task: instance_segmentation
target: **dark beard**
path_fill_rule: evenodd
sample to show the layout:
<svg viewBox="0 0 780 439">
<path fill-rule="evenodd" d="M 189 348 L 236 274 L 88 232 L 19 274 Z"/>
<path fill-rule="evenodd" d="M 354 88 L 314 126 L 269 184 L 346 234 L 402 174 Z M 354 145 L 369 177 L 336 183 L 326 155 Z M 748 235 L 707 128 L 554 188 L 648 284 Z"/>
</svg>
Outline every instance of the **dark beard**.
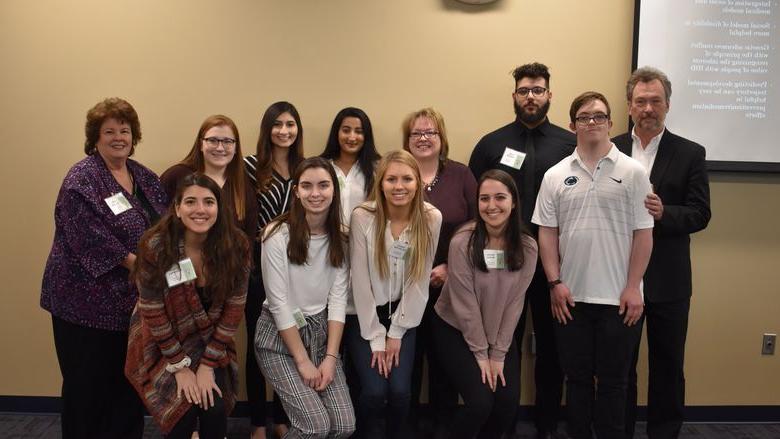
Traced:
<svg viewBox="0 0 780 439">
<path fill-rule="evenodd" d="M 545 119 L 549 110 L 550 104 L 549 99 L 543 106 L 539 107 L 538 111 L 534 114 L 530 114 L 525 112 L 522 106 L 515 101 L 514 104 L 514 109 L 516 114 L 520 119 L 524 123 L 530 125 L 534 125 L 541 121 Z"/>
</svg>

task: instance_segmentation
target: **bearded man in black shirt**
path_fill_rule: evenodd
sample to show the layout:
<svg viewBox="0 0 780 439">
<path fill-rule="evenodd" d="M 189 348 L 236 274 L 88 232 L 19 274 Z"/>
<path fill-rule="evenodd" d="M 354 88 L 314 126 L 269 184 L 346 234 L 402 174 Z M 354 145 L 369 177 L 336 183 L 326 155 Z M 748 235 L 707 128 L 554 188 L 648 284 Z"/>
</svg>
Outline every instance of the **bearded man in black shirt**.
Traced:
<svg viewBox="0 0 780 439">
<path fill-rule="evenodd" d="M 574 134 L 565 129 L 550 123 L 547 116 L 552 98 L 550 87 L 550 75 L 547 66 L 535 62 L 517 67 L 513 72 L 515 86 L 512 95 L 517 120 L 484 136 L 476 145 L 469 160 L 469 167 L 477 179 L 488 169 L 502 169 L 513 177 L 520 191 L 522 219 L 536 238 L 537 228 L 530 221 L 543 176 L 548 169 L 573 152 L 576 142 Z M 530 305 L 536 344 L 535 375 L 536 395 L 534 417 L 538 438 L 556 438 L 557 423 L 560 417 L 560 405 L 562 394 L 563 378 L 554 337 L 548 281 L 539 262 L 533 279 L 526 293 L 526 305 Z M 516 346 L 521 350 L 525 326 L 526 306 L 515 331 Z"/>
</svg>

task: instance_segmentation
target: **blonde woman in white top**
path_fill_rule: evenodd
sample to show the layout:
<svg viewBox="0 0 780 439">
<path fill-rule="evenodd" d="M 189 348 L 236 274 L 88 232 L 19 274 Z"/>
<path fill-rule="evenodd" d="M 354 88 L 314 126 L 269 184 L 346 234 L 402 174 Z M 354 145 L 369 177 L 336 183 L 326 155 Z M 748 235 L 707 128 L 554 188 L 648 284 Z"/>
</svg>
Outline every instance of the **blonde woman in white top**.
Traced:
<svg viewBox="0 0 780 439">
<path fill-rule="evenodd" d="M 355 416 L 339 356 L 339 348 L 343 330 L 349 278 L 345 237 L 341 228 L 339 190 L 334 171 L 326 160 L 315 157 L 304 160 L 296 169 L 294 175 L 293 203 L 290 211 L 268 225 L 263 237 L 261 264 L 266 296 L 255 334 L 255 353 L 261 370 L 279 396 L 283 406 L 290 419 L 291 427 L 285 437 L 347 438 L 355 431 Z"/>
<path fill-rule="evenodd" d="M 357 317 L 348 319 L 345 338 L 352 361 L 360 380 L 361 388 L 358 405 L 358 428 L 362 437 L 407 437 L 406 428 L 410 400 L 415 338 L 415 329 L 420 323 L 428 297 L 430 274 L 442 220 L 441 213 L 433 206 L 423 201 L 421 178 L 416 160 L 407 151 L 392 151 L 379 162 L 372 194 L 374 200 L 362 204 L 352 212 L 350 224 L 350 253 L 353 296 Z M 386 410 L 386 432 L 378 431 L 378 418 Z"/>
</svg>

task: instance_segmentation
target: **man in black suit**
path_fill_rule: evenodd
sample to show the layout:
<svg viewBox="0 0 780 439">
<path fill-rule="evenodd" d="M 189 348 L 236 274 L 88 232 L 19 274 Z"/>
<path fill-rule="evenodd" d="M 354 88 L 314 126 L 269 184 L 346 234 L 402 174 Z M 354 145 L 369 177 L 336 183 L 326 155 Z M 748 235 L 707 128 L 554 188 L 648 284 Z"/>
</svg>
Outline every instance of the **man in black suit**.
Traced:
<svg viewBox="0 0 780 439">
<path fill-rule="evenodd" d="M 648 194 L 644 204 L 656 222 L 653 231 L 653 251 L 644 278 L 645 316 L 647 327 L 649 370 L 647 431 L 649 439 L 678 438 L 682 424 L 685 398 L 684 353 L 692 288 L 689 234 L 702 230 L 707 226 L 711 216 L 708 178 L 705 166 L 705 150 L 701 145 L 674 134 L 665 128 L 665 117 L 669 110 L 671 83 L 664 73 L 654 68 L 644 67 L 634 71 L 627 83 L 627 96 L 630 116 L 634 125 L 632 132 L 618 136 L 612 140 L 622 152 L 640 161 L 648 170 L 654 193 Z M 628 386 L 626 417 L 626 438 L 633 438 L 636 416 L 637 387 L 636 382 L 636 366 L 639 350 L 637 346 Z"/>
</svg>

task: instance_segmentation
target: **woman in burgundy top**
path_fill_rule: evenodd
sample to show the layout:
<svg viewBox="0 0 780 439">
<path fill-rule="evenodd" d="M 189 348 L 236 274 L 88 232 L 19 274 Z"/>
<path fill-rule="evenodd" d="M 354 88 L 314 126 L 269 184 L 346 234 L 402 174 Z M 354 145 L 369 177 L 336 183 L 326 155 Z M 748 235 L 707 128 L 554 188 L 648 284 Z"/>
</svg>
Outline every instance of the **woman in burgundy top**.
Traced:
<svg viewBox="0 0 780 439">
<path fill-rule="evenodd" d="M 465 401 L 447 437 L 464 438 L 483 437 L 500 438 L 512 425 L 520 393 L 519 354 L 513 335 L 523 308 L 525 293 L 535 270 L 537 257 L 537 244 L 523 228 L 517 189 L 510 175 L 500 170 L 489 170 L 480 177 L 478 204 L 479 216 L 456 232 L 450 245 L 448 262 L 449 274 L 435 309 L 432 323 L 436 354 L 449 380 Z"/>
<path fill-rule="evenodd" d="M 143 410 L 140 401 L 123 374 L 130 316 L 138 297 L 136 289 L 127 278 L 135 260 L 137 244 L 143 232 L 157 220 L 167 206 L 167 198 L 156 175 L 150 170 L 129 158 L 141 138 L 140 123 L 136 112 L 128 102 L 118 98 L 110 98 L 96 104 L 87 114 L 85 152 L 87 156 L 71 168 L 62 183 L 55 207 L 55 236 L 44 272 L 40 305 L 52 314 L 55 347 L 62 376 L 62 438 L 140 438 L 143 432 Z"/>
<path fill-rule="evenodd" d="M 234 121 L 225 115 L 212 115 L 204 120 L 196 136 L 193 146 L 185 158 L 179 163 L 171 167 L 162 174 L 160 179 L 169 199 L 173 199 L 178 183 L 187 175 L 197 172 L 207 175 L 219 185 L 225 197 L 226 205 L 232 212 L 240 227 L 250 240 L 254 239 L 257 226 L 257 204 L 253 188 L 243 169 L 243 158 L 239 133 Z"/>
<path fill-rule="evenodd" d="M 418 328 L 413 381 L 412 401 L 413 407 L 419 403 L 422 375 L 422 362 L 423 356 L 427 357 L 429 368 L 429 401 L 434 410 L 435 426 L 438 429 L 449 421 L 449 416 L 457 404 L 457 395 L 446 381 L 433 351 L 430 324 L 434 304 L 438 298 L 447 275 L 447 258 L 450 240 L 457 227 L 474 217 L 476 213 L 476 182 L 474 176 L 465 165 L 447 158 L 449 149 L 445 124 L 442 115 L 432 108 L 425 108 L 408 115 L 403 123 L 404 148 L 414 156 L 420 168 L 426 201 L 430 202 L 442 213 L 443 221 L 430 280 L 429 299 L 421 324 Z"/>
</svg>

